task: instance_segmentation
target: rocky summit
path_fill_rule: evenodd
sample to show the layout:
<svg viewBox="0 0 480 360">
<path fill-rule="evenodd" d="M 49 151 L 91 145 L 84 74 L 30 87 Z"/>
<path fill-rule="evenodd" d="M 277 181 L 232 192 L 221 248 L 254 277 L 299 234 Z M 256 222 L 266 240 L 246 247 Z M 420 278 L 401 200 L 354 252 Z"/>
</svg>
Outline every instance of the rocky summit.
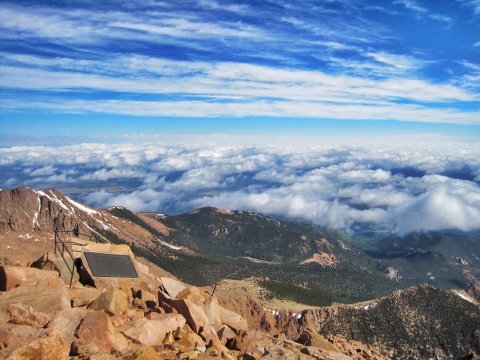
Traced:
<svg viewBox="0 0 480 360">
<path fill-rule="evenodd" d="M 96 244 L 85 241 L 77 251 L 80 260 L 84 251 L 96 251 L 100 253 L 129 255 L 138 274 L 138 278 L 98 277 L 84 264 L 84 274 L 75 278 L 70 288 L 68 279 L 60 270 L 51 265 L 61 260 L 58 255 L 50 253 L 31 263 L 37 267 L 9 266 L 0 266 L 0 357 L 7 359 L 107 359 L 111 358 L 134 359 L 200 359 L 213 358 L 236 359 L 347 359 L 353 356 L 358 359 L 386 359 L 379 351 L 370 346 L 338 336 L 327 338 L 311 330 L 302 337 L 302 341 L 293 341 L 282 334 L 273 335 L 267 331 L 251 328 L 246 317 L 221 305 L 216 297 L 206 290 L 183 283 L 173 278 L 156 276 L 152 268 L 138 262 L 127 245 Z"/>
</svg>

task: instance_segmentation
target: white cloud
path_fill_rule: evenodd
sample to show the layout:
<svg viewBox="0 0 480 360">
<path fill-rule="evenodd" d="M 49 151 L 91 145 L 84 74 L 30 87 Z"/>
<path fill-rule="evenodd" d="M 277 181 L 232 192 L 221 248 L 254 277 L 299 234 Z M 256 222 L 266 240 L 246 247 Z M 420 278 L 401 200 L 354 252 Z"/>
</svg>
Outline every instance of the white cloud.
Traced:
<svg viewBox="0 0 480 360">
<path fill-rule="evenodd" d="M 461 3 L 470 7 L 473 9 L 475 15 L 476 15 L 480 14 L 480 0 L 459 0 Z"/>
<path fill-rule="evenodd" d="M 480 216 L 480 200 L 472 201 L 470 194 L 478 198 L 479 191 L 478 186 L 474 186 L 470 184 L 446 181 L 445 184 L 432 187 L 423 194 L 402 206 L 393 210 L 390 215 L 397 225 L 398 229 L 400 233 L 407 233 L 416 230 L 436 230 L 448 228 L 457 228 L 466 231 L 480 228 L 479 222 Z M 469 192 L 473 190 L 473 194 Z"/>
<path fill-rule="evenodd" d="M 406 8 L 414 12 L 420 17 L 425 16 L 431 19 L 441 22 L 443 22 L 449 25 L 452 23 L 452 19 L 449 16 L 432 13 L 426 8 L 420 5 L 417 1 L 411 0 L 396 0 L 395 3 L 403 5 Z"/>
<path fill-rule="evenodd" d="M 480 147 L 478 143 L 455 143 L 444 140 L 412 143 L 405 141 L 355 141 L 349 138 L 344 141 L 312 138 L 293 145 L 285 143 L 281 146 L 265 144 L 261 146 L 234 144 L 229 138 L 208 145 L 203 137 L 197 145 L 194 141 L 187 144 L 120 144 L 113 146 L 102 144 L 82 144 L 58 148 L 48 147 L 16 147 L 0 149 L 1 167 L 38 169 L 38 173 L 20 172 L 0 178 L 0 188 L 24 185 L 49 184 L 56 187 L 64 183 L 71 187 L 82 187 L 82 182 L 88 180 L 89 187 L 94 183 L 100 190 L 85 195 L 83 199 L 92 206 L 101 208 L 112 205 L 123 205 L 135 211 L 181 212 L 208 205 L 234 209 L 248 209 L 275 216 L 282 216 L 334 227 L 349 227 L 358 222 L 379 224 L 402 233 L 418 230 L 431 230 L 449 228 L 468 230 L 480 228 L 480 185 Z M 101 189 L 110 189 L 124 179 L 135 179 L 135 183 L 122 182 L 123 191 L 109 192 Z"/>
<path fill-rule="evenodd" d="M 54 91 L 83 91 L 87 89 L 138 94 L 155 94 L 157 101 L 111 100 L 73 100 L 60 98 L 18 100 L 2 99 L 1 105 L 6 109 L 50 110 L 73 113 L 91 112 L 151 116 L 236 116 L 313 117 L 319 118 L 418 121 L 422 122 L 479 123 L 478 111 L 454 108 L 456 101 L 470 102 L 479 101 L 478 96 L 467 86 L 456 86 L 448 83 L 440 84 L 399 75 L 413 71 L 425 63 L 410 57 L 382 52 L 370 52 L 371 63 L 342 64 L 348 67 L 365 66 L 375 73 L 385 72 L 388 77 L 368 78 L 353 75 L 333 75 L 318 71 L 312 71 L 227 62 L 210 63 L 183 61 L 172 61 L 142 56 L 121 56 L 106 60 L 77 60 L 66 58 L 47 60 L 41 57 L 12 54 L 3 54 L 4 65 L 0 67 L 0 86 L 11 89 Z M 459 85 L 470 85 L 475 80 L 464 77 Z M 171 100 L 172 94 L 184 94 L 181 99 Z M 53 71 L 46 65 L 49 63 L 57 69 Z M 445 107 L 443 103 L 452 103 L 452 108 Z M 442 103 L 442 107 L 436 108 L 434 103 Z M 469 71 L 474 74 L 475 68 Z"/>
<path fill-rule="evenodd" d="M 396 0 L 395 3 L 400 4 L 401 4 L 406 8 L 413 11 L 424 14 L 424 13 L 428 13 L 428 10 L 417 3 L 416 1 L 412 0 Z"/>
</svg>

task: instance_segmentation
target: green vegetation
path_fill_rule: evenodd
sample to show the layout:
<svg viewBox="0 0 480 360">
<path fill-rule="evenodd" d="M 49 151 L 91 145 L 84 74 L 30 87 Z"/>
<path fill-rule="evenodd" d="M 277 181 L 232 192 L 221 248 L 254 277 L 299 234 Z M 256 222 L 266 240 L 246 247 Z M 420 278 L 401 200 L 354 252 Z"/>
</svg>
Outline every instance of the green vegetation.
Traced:
<svg viewBox="0 0 480 360">
<path fill-rule="evenodd" d="M 271 300 L 274 298 L 278 298 L 312 306 L 330 306 L 334 301 L 339 301 L 328 291 L 321 288 L 315 288 L 311 289 L 269 280 L 263 280 L 258 283 L 259 285 L 267 290 L 266 299 Z"/>
<path fill-rule="evenodd" d="M 379 232 L 362 247 L 362 239 L 340 230 L 334 230 L 297 222 L 281 222 L 255 213 L 238 211 L 226 212 L 211 208 L 200 209 L 196 212 L 176 216 L 156 218 L 154 214 L 143 214 L 174 230 L 168 235 L 161 235 L 135 214 L 124 208 L 111 208 L 111 214 L 137 224 L 156 236 L 172 244 L 185 246 L 196 253 L 188 254 L 157 244 L 132 246 L 135 253 L 148 259 L 188 283 L 200 286 L 209 286 L 224 278 L 241 279 L 251 277 L 271 279 L 272 283 L 264 285 L 273 296 L 314 305 L 326 304 L 334 300 L 349 303 L 368 300 L 385 295 L 395 290 L 420 283 L 426 283 L 443 288 L 463 288 L 468 284 L 462 263 L 452 256 L 460 256 L 473 264 L 468 268 L 471 273 L 480 275 L 479 267 L 480 245 L 478 233 L 467 236 L 449 232 L 434 232 L 413 234 L 403 238 Z M 326 252 L 335 256 L 338 262 L 334 268 L 315 263 L 301 266 L 300 262 L 319 252 Z M 385 270 L 389 267 L 399 270 L 401 278 L 394 280 L 387 278 Z M 124 243 L 115 234 L 101 231 L 104 236 L 114 243 Z M 251 262 L 247 257 L 271 262 Z"/>
</svg>

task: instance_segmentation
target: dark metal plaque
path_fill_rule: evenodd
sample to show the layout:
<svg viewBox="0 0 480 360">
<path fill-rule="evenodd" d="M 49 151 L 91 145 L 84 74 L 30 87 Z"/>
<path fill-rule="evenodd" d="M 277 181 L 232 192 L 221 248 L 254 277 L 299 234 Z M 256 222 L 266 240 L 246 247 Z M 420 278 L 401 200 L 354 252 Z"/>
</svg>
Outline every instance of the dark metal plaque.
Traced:
<svg viewBox="0 0 480 360">
<path fill-rule="evenodd" d="M 108 254 L 104 253 L 84 252 L 85 257 L 87 261 L 93 276 L 106 277 L 133 278 L 138 278 L 138 275 L 128 255 Z"/>
</svg>

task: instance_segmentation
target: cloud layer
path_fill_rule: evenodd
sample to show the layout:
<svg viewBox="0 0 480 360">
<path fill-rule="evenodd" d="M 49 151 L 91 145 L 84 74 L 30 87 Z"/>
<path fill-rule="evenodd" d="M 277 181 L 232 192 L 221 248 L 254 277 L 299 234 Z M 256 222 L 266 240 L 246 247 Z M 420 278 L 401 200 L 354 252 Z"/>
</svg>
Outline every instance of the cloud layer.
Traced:
<svg viewBox="0 0 480 360">
<path fill-rule="evenodd" d="M 314 145 L 256 146 L 241 144 L 183 145 L 133 144 L 106 145 L 98 144 L 84 144 L 60 147 L 13 147 L 0 149 L 0 187 L 4 188 L 25 185 L 33 187 L 58 187 L 72 193 L 78 199 L 100 208 L 112 205 L 123 205 L 135 211 L 155 211 L 173 214 L 208 205 L 233 209 L 248 209 L 275 216 L 301 220 L 339 228 L 351 228 L 363 224 L 374 224 L 381 228 L 406 233 L 411 231 L 453 228 L 467 230 L 480 229 L 480 146 L 476 143 L 433 142 L 420 144 L 373 142 L 368 143 L 349 141 L 339 145 L 338 141 Z"/>
</svg>

